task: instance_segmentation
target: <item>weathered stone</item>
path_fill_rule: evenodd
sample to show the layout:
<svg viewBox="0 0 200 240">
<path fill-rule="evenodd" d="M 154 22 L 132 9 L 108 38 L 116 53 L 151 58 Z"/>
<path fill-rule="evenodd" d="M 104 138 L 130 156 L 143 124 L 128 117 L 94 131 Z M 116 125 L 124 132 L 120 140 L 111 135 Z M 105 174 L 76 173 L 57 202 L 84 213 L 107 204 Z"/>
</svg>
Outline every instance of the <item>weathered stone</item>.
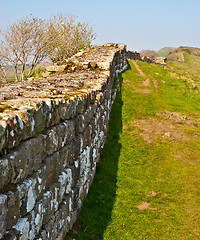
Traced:
<svg viewBox="0 0 200 240">
<path fill-rule="evenodd" d="M 60 103 L 59 106 L 60 118 L 63 120 L 69 119 L 69 109 L 68 104 L 69 106 L 68 100 L 67 102 L 64 98 Z"/>
<path fill-rule="evenodd" d="M 72 178 L 72 170 L 69 168 L 65 169 L 64 171 L 66 175 L 66 179 L 67 181 L 66 186 L 65 193 L 68 194 L 71 192 L 73 179 Z"/>
<path fill-rule="evenodd" d="M 33 178 L 37 179 L 36 180 L 36 193 L 37 199 L 40 199 L 44 193 L 46 188 L 47 171 L 47 169 L 46 165 L 42 165 L 35 173 L 34 171 Z"/>
<path fill-rule="evenodd" d="M 7 217 L 6 223 L 7 223 L 6 229 L 10 229 L 12 226 L 16 224 L 20 216 L 20 205 L 19 192 L 17 191 L 10 191 L 6 193 L 7 199 L 7 204 L 8 208 Z"/>
<path fill-rule="evenodd" d="M 33 240 L 46 240 L 47 238 L 47 234 L 45 230 L 41 230 L 40 234 Z"/>
<path fill-rule="evenodd" d="M 77 159 L 80 154 L 81 153 L 83 149 L 82 146 L 83 148 L 83 143 L 81 134 L 79 134 L 79 135 L 75 137 L 72 141 L 72 149 L 73 149 L 72 153 L 74 157 L 74 159 Z"/>
<path fill-rule="evenodd" d="M 69 115 L 69 119 L 74 118 L 76 116 L 77 112 L 76 110 L 77 106 L 75 99 L 73 99 L 71 98 L 68 103 L 68 109 Z"/>
<path fill-rule="evenodd" d="M 7 125 L 5 121 L 1 120 L 0 121 L 0 153 L 1 151 L 6 145 L 6 135 Z"/>
<path fill-rule="evenodd" d="M 29 153 L 22 147 L 18 147 L 14 152 L 10 153 L 7 157 L 9 162 L 10 170 L 10 183 L 17 183 L 24 179 L 28 176 L 29 170 L 29 158 L 30 160 Z"/>
<path fill-rule="evenodd" d="M 12 116 L 10 113 L 10 116 L 5 118 L 7 125 L 7 139 L 6 143 L 8 148 L 13 148 L 15 146 L 19 145 L 20 142 L 22 138 L 22 134 L 24 126 L 23 122 L 20 117 L 19 117 L 13 113 L 12 112 Z"/>
<path fill-rule="evenodd" d="M 77 104 L 76 108 L 77 110 L 77 114 L 85 113 L 83 112 L 86 110 L 87 106 L 87 94 L 85 94 L 80 98 L 79 96 L 77 99 Z"/>
<path fill-rule="evenodd" d="M 36 195 L 36 179 L 34 178 L 30 178 L 25 180 L 21 183 L 17 185 L 17 188 L 19 192 L 20 206 L 20 212 L 22 216 L 31 211 L 34 207 L 36 200 L 37 196 Z"/>
<path fill-rule="evenodd" d="M 36 105 L 34 115 L 34 125 L 33 123 L 34 134 L 36 134 L 42 132 L 45 128 L 47 116 L 47 111 L 48 113 L 47 107 L 44 101 L 40 102 L 39 101 Z"/>
<path fill-rule="evenodd" d="M 8 211 L 7 206 L 7 196 L 2 194 L 0 194 L 0 238 L 2 238 L 6 230 L 6 226 L 7 212 Z"/>
<path fill-rule="evenodd" d="M 33 136 L 34 133 L 35 123 L 34 117 L 35 109 L 32 107 L 23 106 L 19 109 L 21 110 L 17 112 L 17 114 L 21 119 L 23 121 L 24 125 L 22 136 L 24 140 Z"/>
<path fill-rule="evenodd" d="M 73 163 L 74 159 L 73 152 L 72 144 L 70 143 L 59 150 L 59 158 L 61 163 L 62 169 L 66 168 L 67 165 L 68 167 L 68 165 Z"/>
<path fill-rule="evenodd" d="M 2 240 L 15 240 L 20 239 L 20 232 L 15 229 L 10 229 L 12 230 L 7 231 L 3 237 L 3 238 L 0 239 Z"/>
<path fill-rule="evenodd" d="M 93 117 L 93 113 L 92 108 L 93 107 L 89 106 L 85 113 L 85 119 L 86 117 L 88 124 L 90 122 Z"/>
<path fill-rule="evenodd" d="M 20 234 L 20 238 L 19 239 L 23 240 L 28 239 L 33 240 L 34 238 L 32 236 L 32 227 L 30 223 L 30 219 L 28 219 L 32 217 L 29 214 L 29 217 L 20 218 L 17 223 L 17 224 L 13 226 L 13 229 L 17 230 Z"/>
<path fill-rule="evenodd" d="M 10 182 L 13 183 L 17 183 L 24 179 L 29 175 L 31 175 L 34 170 L 38 169 L 41 164 L 44 157 L 43 150 L 42 140 L 41 136 L 37 136 L 39 137 L 28 140 L 21 144 L 21 146 L 19 147 L 13 152 L 8 155 L 8 159 L 10 166 Z"/>
<path fill-rule="evenodd" d="M 126 67 L 126 53 L 124 45 L 109 44 L 104 47 L 88 49 L 82 54 L 78 54 L 71 59 L 71 67 L 64 70 L 72 73 L 50 76 L 41 80 L 34 78 L 28 81 L 6 84 L 6 89 L 12 92 L 13 98 L 5 101 L 9 108 L 0 112 L 0 151 L 2 157 L 0 161 L 0 187 L 7 197 L 4 202 L 5 210 L 0 215 L 0 219 L 3 219 L 1 234 L 3 238 L 16 240 L 21 239 L 62 239 L 67 231 L 71 228 L 77 217 L 78 212 L 82 204 L 82 200 L 87 194 L 96 170 L 96 166 L 105 140 L 109 116 L 115 94 L 111 97 L 113 78 Z M 5 232 L 9 227 L 10 231 Z M 83 67 L 87 67 L 86 72 Z M 3 91 L 1 85 L 0 91 Z"/>
<path fill-rule="evenodd" d="M 47 155 L 51 155 L 53 153 L 57 150 L 58 150 L 59 142 L 59 136 L 57 134 L 57 129 L 56 127 L 52 127 L 52 128 L 48 130 L 42 135 L 43 137 L 43 142 L 45 151 Z"/>
<path fill-rule="evenodd" d="M 48 157 L 44 160 L 44 164 L 46 165 L 47 173 L 48 179 L 47 177 L 46 185 L 46 189 L 51 185 L 52 181 L 53 181 L 57 180 L 59 173 L 59 172 L 62 167 L 60 165 L 61 163 L 59 161 L 59 154 L 60 153 L 56 152 L 54 154 Z"/>
<path fill-rule="evenodd" d="M 31 175 L 33 171 L 38 169 L 39 168 L 41 164 L 43 159 L 44 159 L 44 155 L 43 142 L 42 137 L 40 134 L 38 137 L 30 139 L 30 140 L 25 141 L 22 145 L 22 146 L 24 149 L 25 154 L 28 159 L 29 169 L 29 175 Z"/>
<path fill-rule="evenodd" d="M 35 234 L 38 235 L 42 226 L 44 217 L 46 214 L 46 207 L 47 203 L 46 198 L 42 198 L 42 199 L 37 202 L 36 202 L 35 206 L 33 210 L 35 215 L 35 223 L 34 221 L 35 229 Z"/>
<path fill-rule="evenodd" d="M 0 188 L 1 190 L 4 186 L 5 185 L 8 183 L 9 179 L 10 170 L 9 163 L 8 159 L 0 159 Z"/>
<path fill-rule="evenodd" d="M 81 160 L 77 159 L 79 160 L 74 161 L 74 165 L 69 166 L 70 170 L 71 168 L 72 177 L 71 188 L 72 188 L 76 185 L 79 180 L 80 176 L 80 166 L 79 161 Z"/>
<path fill-rule="evenodd" d="M 75 134 L 75 126 L 73 121 L 66 120 L 66 121 L 61 124 L 57 125 L 56 127 L 52 127 L 51 129 L 44 132 L 42 136 L 43 138 L 43 146 L 44 150 L 47 155 L 51 155 L 53 153 L 58 150 L 66 144 L 66 143 L 71 141 Z"/>
<path fill-rule="evenodd" d="M 56 230 L 57 231 L 55 223 L 54 225 L 55 221 L 55 216 L 53 216 L 52 219 L 49 220 L 44 226 L 44 228 L 47 234 L 47 239 L 51 240 L 55 239 L 55 238 L 57 234 Z"/>
<path fill-rule="evenodd" d="M 65 145 L 66 145 L 66 143 L 71 141 L 75 134 L 75 129 L 74 122 L 69 120 L 67 120 L 61 124 L 57 125 L 57 135 L 59 136 L 58 141 L 58 143 L 59 149 Z"/>
<path fill-rule="evenodd" d="M 45 213 L 43 217 L 43 224 L 46 224 L 52 217 L 55 211 L 56 212 L 58 210 L 59 202 L 58 204 L 59 194 L 57 186 L 59 185 L 53 185 L 53 186 L 49 188 L 49 189 L 43 196 L 42 203 L 45 210 Z"/>
</svg>

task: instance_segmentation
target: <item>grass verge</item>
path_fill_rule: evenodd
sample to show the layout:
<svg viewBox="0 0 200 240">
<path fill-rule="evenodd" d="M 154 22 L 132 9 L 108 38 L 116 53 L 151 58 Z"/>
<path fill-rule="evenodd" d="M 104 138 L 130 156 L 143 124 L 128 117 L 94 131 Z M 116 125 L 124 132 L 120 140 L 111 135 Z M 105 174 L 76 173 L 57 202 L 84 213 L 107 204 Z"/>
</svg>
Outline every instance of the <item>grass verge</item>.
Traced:
<svg viewBox="0 0 200 240">
<path fill-rule="evenodd" d="M 123 82 L 121 90 L 118 94 L 112 109 L 106 143 L 97 170 L 94 181 L 84 202 L 75 227 L 65 239 L 87 240 L 102 239 L 106 240 L 155 239 L 200 239 L 200 196 L 199 192 L 200 180 L 200 133 L 199 126 L 200 122 L 199 87 L 199 77 L 196 70 L 200 67 L 199 59 L 188 55 L 185 63 L 168 62 L 166 67 L 136 61 L 139 67 L 146 76 L 142 76 L 130 60 L 130 68 L 119 77 Z M 150 87 L 142 84 L 148 77 L 151 81 Z M 157 80 L 158 88 L 154 84 L 152 79 Z M 148 88 L 149 91 L 140 91 Z"/>
</svg>

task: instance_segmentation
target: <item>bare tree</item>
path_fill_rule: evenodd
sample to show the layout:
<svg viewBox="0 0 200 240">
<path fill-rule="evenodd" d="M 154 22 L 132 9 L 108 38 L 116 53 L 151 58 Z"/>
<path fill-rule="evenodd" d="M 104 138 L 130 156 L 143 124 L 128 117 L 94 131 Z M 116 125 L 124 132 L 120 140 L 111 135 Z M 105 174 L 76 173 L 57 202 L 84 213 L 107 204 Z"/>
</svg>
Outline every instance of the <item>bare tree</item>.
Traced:
<svg viewBox="0 0 200 240">
<path fill-rule="evenodd" d="M 50 40 L 49 41 L 50 45 L 49 46 L 49 54 L 52 61 L 54 62 L 58 61 L 62 61 L 67 58 L 73 55 L 81 49 L 88 47 L 92 46 L 91 45 L 92 40 L 94 40 L 96 36 L 93 32 L 93 28 L 88 25 L 87 23 L 83 23 L 77 20 L 76 16 L 59 13 L 57 15 L 52 18 L 48 21 L 48 35 Z"/>
<path fill-rule="evenodd" d="M 2 60 L 13 66 L 16 81 L 17 79 L 24 80 L 25 70 L 27 70 L 27 66 L 29 63 L 29 70 L 25 78 L 32 76 L 35 70 L 36 66 L 48 57 L 54 62 L 63 60 L 73 55 L 81 49 L 91 46 L 92 40 L 96 38 L 92 28 L 88 24 L 77 21 L 77 18 L 72 15 L 70 16 L 60 13 L 47 21 L 36 18 L 30 15 L 9 25 L 4 31 L 0 32 L 3 40 L 0 41 L 0 54 Z"/>
<path fill-rule="evenodd" d="M 18 21 L 13 24 L 8 26 L 6 30 L 2 32 L 3 39 L 0 46 L 0 51 L 3 58 L 14 67 L 15 71 L 15 77 L 17 81 L 19 73 L 18 73 L 20 69 L 20 80 L 24 80 L 24 74 L 26 67 L 28 63 L 31 65 L 30 69 L 26 77 L 26 79 L 31 76 L 34 72 L 35 67 L 47 56 L 47 51 L 46 46 L 48 42 L 45 34 L 46 30 L 46 21 L 30 16 L 25 17 L 25 18 Z"/>
<path fill-rule="evenodd" d="M 1 56 L 1 52 L 0 55 L 0 77 L 4 80 L 2 81 L 7 81 L 6 66 L 6 64 Z"/>
</svg>

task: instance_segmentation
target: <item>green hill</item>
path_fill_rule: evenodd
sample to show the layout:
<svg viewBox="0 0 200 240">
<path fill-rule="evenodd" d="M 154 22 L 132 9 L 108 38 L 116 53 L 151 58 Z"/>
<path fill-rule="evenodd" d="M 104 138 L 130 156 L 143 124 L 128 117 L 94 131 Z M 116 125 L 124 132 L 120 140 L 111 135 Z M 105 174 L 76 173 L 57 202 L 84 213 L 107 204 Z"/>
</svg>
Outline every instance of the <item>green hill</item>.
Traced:
<svg viewBox="0 0 200 240">
<path fill-rule="evenodd" d="M 200 50 L 199 48 L 184 46 L 180 46 L 180 47 L 171 52 L 167 55 L 166 54 L 167 59 L 171 60 L 176 61 L 184 62 L 185 60 L 185 55 L 187 55 L 200 56 Z"/>
<path fill-rule="evenodd" d="M 168 54 L 176 49 L 175 47 L 165 47 L 163 48 L 158 51 L 157 50 L 157 54 L 161 57 L 164 57 Z"/>
</svg>

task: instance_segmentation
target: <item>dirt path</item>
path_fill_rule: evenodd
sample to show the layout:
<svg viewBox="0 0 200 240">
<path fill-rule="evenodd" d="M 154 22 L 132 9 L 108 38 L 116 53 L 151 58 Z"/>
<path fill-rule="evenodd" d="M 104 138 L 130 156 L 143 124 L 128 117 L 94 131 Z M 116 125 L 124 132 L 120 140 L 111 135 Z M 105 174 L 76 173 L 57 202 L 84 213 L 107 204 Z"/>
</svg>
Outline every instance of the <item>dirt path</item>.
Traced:
<svg viewBox="0 0 200 240">
<path fill-rule="evenodd" d="M 142 82 L 142 86 L 147 87 L 145 88 L 149 88 L 151 86 L 151 80 L 152 80 L 152 81 L 156 89 L 158 88 L 158 81 L 156 79 L 149 75 L 148 76 L 142 71 L 138 65 L 135 60 L 132 60 L 133 63 L 140 75 L 140 76 L 145 77 L 147 78 Z M 151 93 L 151 90 L 149 89 L 144 89 L 142 92 L 140 88 L 139 92 L 150 93 Z M 151 79 L 150 81 L 149 77 L 150 79 L 151 77 Z M 139 91 L 137 90 L 136 90 L 137 92 Z"/>
</svg>

